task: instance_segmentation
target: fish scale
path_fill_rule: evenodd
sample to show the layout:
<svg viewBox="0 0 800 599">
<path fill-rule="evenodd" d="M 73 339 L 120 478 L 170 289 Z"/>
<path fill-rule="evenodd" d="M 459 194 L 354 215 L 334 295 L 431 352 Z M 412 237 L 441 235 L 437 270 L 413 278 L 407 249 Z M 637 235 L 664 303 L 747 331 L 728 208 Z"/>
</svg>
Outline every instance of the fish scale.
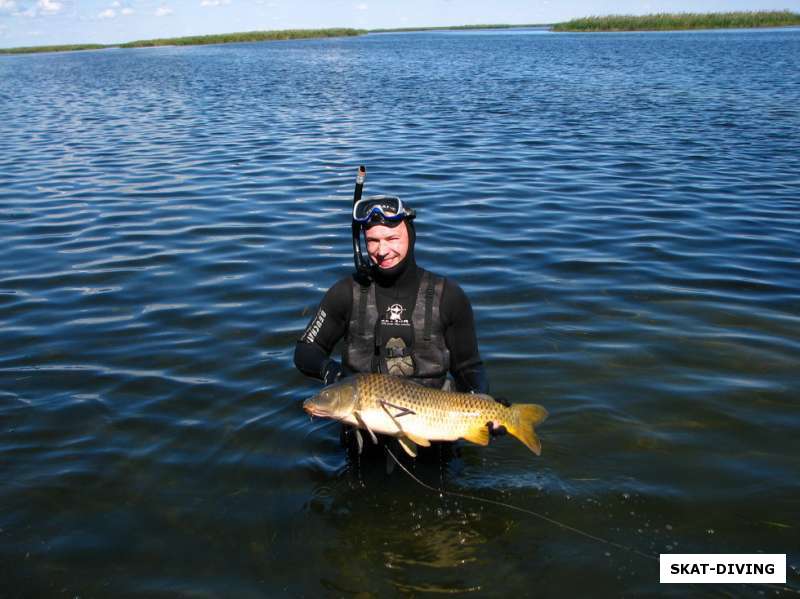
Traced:
<svg viewBox="0 0 800 599">
<path fill-rule="evenodd" d="M 423 386 L 404 379 L 375 374 L 358 376 L 358 396 L 361 401 L 362 408 L 381 408 L 381 401 L 410 410 L 425 419 L 443 423 L 448 422 L 454 427 L 470 425 L 475 414 L 483 414 L 486 419 L 484 425 L 488 422 L 513 417 L 510 410 L 487 395 L 450 392 Z"/>
<path fill-rule="evenodd" d="M 542 449 L 533 428 L 547 417 L 546 409 L 534 404 L 517 404 L 507 407 L 497 402 L 490 395 L 454 392 L 426 387 L 404 378 L 381 374 L 360 374 L 345 379 L 324 389 L 317 395 L 304 402 L 304 409 L 313 415 L 333 418 L 367 431 L 372 435 L 379 433 L 397 437 L 403 446 L 411 455 L 415 455 L 415 444 L 429 445 L 431 441 L 451 441 L 461 438 L 482 445 L 489 443 L 489 422 L 495 427 L 502 426 L 538 455 Z"/>
</svg>

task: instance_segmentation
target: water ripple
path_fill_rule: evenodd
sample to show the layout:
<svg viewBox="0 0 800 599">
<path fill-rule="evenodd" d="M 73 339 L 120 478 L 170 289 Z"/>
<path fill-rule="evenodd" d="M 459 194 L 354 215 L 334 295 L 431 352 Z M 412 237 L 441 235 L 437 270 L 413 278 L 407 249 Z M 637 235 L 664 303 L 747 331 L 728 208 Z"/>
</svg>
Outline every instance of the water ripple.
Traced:
<svg viewBox="0 0 800 599">
<path fill-rule="evenodd" d="M 501 510 L 428 495 L 402 476 L 386 477 L 382 460 L 351 478 L 334 425 L 308 420 L 298 405 L 316 389 L 292 365 L 292 347 L 326 289 L 352 267 L 348 217 L 355 164 L 369 165 L 368 193 L 397 192 L 418 208 L 418 261 L 457 280 L 472 298 L 482 352 L 495 391 L 513 400 L 544 403 L 552 414 L 541 430 L 544 454 L 538 459 L 510 437 L 482 449 L 470 446 L 450 465 L 416 470 L 428 482 L 529 507 L 643 551 L 788 553 L 794 561 L 799 425 L 795 396 L 800 346 L 800 221 L 798 213 L 800 158 L 800 33 L 786 30 L 577 36 L 524 32 L 469 32 L 369 35 L 358 39 L 0 57 L 0 423 L 1 481 L 0 556 L 19 571 L 0 570 L 0 584 L 30 595 L 180 594 L 293 595 L 486 591 L 486 577 L 502 581 L 502 594 L 529 595 L 532 570 L 540 593 L 652 594 L 654 579 L 628 556 L 594 554 L 604 550 Z M 796 572 L 786 584 L 800 590 Z"/>
</svg>

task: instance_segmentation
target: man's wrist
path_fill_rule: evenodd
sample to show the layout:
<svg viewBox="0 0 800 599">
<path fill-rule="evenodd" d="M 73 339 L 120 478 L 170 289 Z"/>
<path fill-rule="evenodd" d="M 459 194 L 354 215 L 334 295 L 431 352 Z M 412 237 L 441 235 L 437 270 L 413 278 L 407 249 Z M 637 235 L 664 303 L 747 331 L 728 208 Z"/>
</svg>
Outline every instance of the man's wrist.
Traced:
<svg viewBox="0 0 800 599">
<path fill-rule="evenodd" d="M 329 359 L 323 367 L 321 377 L 323 382 L 326 386 L 334 383 L 341 379 L 345 374 L 344 370 L 339 362 L 333 359 Z"/>
<path fill-rule="evenodd" d="M 489 388 L 488 379 L 485 368 L 481 363 L 480 364 L 461 370 L 455 374 L 455 380 L 457 389 L 462 392 L 489 393 Z"/>
</svg>

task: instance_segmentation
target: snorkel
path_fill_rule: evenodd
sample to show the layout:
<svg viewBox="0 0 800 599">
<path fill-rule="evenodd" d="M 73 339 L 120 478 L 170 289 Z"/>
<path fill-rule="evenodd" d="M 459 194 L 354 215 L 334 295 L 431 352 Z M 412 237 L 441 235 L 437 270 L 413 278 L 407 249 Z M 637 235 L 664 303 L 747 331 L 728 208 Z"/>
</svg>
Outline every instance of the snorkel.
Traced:
<svg viewBox="0 0 800 599">
<path fill-rule="evenodd" d="M 351 224 L 354 262 L 357 277 L 365 281 L 369 281 L 370 277 L 370 263 L 364 256 L 362 252 L 360 237 L 361 237 L 361 224 L 353 219 Z M 366 176 L 366 169 L 364 165 L 360 165 L 357 175 L 353 200 L 353 206 L 361 199 L 364 183 Z"/>
<path fill-rule="evenodd" d="M 389 284 L 403 274 L 409 264 L 414 263 L 413 252 L 416 235 L 413 224 L 416 214 L 413 208 L 405 204 L 399 197 L 392 195 L 375 195 L 362 200 L 363 185 L 366 175 L 366 169 L 362 164 L 357 174 L 353 200 L 353 207 L 351 228 L 356 279 L 367 285 L 372 281 L 384 285 Z M 378 224 L 390 227 L 396 227 L 402 223 L 406 224 L 409 240 L 408 254 L 401 262 L 389 268 L 381 268 L 364 254 L 361 243 L 362 233 L 371 227 Z"/>
</svg>

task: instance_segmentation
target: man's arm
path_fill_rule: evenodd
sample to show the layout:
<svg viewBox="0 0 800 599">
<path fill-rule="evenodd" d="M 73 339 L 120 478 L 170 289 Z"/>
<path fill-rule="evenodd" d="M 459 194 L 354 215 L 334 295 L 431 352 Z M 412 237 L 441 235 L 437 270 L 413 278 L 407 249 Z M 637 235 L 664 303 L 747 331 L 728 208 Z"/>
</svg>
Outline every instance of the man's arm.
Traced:
<svg viewBox="0 0 800 599">
<path fill-rule="evenodd" d="M 446 279 L 442 299 L 441 311 L 445 328 L 445 341 L 450 353 L 450 370 L 455 380 L 457 390 L 464 392 L 473 391 L 477 393 L 489 393 L 489 384 L 487 375 L 479 353 L 473 313 L 469 299 L 460 287 L 450 279 Z"/>
<path fill-rule="evenodd" d="M 342 279 L 328 290 L 313 317 L 296 345 L 294 357 L 295 366 L 305 375 L 319 379 L 328 384 L 338 379 L 342 372 L 342 366 L 336 361 L 329 357 L 338 340 L 345 334 L 351 311 L 351 288 L 349 279 Z"/>
</svg>

